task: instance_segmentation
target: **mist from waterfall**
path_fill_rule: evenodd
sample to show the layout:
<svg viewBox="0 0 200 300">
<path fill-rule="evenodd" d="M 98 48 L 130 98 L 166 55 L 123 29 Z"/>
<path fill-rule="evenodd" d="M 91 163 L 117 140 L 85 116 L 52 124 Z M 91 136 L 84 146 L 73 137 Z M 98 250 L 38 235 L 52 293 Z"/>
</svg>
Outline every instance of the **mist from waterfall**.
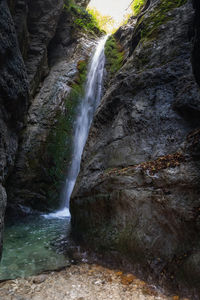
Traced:
<svg viewBox="0 0 200 300">
<path fill-rule="evenodd" d="M 66 182 L 64 190 L 64 196 L 63 207 L 60 211 L 44 216 L 50 218 L 61 218 L 70 216 L 69 209 L 69 204 L 71 195 L 76 182 L 77 177 L 79 173 L 82 154 L 88 137 L 89 131 L 93 118 L 95 112 L 100 102 L 102 93 L 103 77 L 105 63 L 105 59 L 104 48 L 108 36 L 104 36 L 99 42 L 97 46 L 89 67 L 85 88 L 85 95 L 81 101 L 78 110 L 77 117 L 75 123 L 75 130 L 73 142 L 73 148 L 72 159 L 67 176 Z"/>
</svg>

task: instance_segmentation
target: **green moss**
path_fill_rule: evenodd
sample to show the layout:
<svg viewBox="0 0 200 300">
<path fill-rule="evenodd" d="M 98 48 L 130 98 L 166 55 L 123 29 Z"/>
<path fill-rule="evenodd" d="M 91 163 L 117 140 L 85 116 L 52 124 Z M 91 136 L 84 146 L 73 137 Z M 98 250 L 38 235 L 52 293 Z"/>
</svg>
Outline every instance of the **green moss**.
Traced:
<svg viewBox="0 0 200 300">
<path fill-rule="evenodd" d="M 73 127 L 77 109 L 78 105 L 80 102 L 81 96 L 83 96 L 84 91 L 84 87 L 87 75 L 87 65 L 86 61 L 80 61 L 77 66 L 79 71 L 79 75 L 77 76 L 76 81 L 72 86 L 70 94 L 65 101 L 65 113 L 57 116 L 57 123 L 54 130 L 51 133 L 48 139 L 47 144 L 48 161 L 50 162 L 50 167 L 48 168 L 48 172 L 51 179 L 50 181 L 53 183 L 49 190 L 48 194 L 50 199 L 58 199 L 60 191 L 65 179 L 66 175 L 67 166 L 70 164 L 72 148 Z"/>
<path fill-rule="evenodd" d="M 116 73 L 122 66 L 124 57 L 124 53 L 120 45 L 119 45 L 114 37 L 115 36 L 110 36 L 107 41 L 105 47 L 105 54 L 107 62 L 107 67 L 109 72 L 112 74 Z"/>
<path fill-rule="evenodd" d="M 143 15 L 138 25 L 142 24 L 141 25 L 142 27 L 141 34 L 141 38 L 143 39 L 147 39 L 154 38 L 157 36 L 159 28 L 162 24 L 164 24 L 172 18 L 172 17 L 168 15 L 168 12 L 173 9 L 179 7 L 183 5 L 188 1 L 186 0 L 162 0 L 149 16 L 146 20 Z"/>
<path fill-rule="evenodd" d="M 146 0 L 134 0 L 133 4 L 131 6 L 133 13 L 133 14 L 137 16 L 141 11 L 144 6 L 144 5 L 146 2 Z"/>
<path fill-rule="evenodd" d="M 90 14 L 87 10 L 82 7 L 75 4 L 74 0 L 65 0 L 64 9 L 72 16 L 74 24 L 76 28 L 83 29 L 86 31 L 87 31 L 98 34 L 102 32 L 103 31 L 99 28 L 98 23 L 94 16 Z"/>
</svg>

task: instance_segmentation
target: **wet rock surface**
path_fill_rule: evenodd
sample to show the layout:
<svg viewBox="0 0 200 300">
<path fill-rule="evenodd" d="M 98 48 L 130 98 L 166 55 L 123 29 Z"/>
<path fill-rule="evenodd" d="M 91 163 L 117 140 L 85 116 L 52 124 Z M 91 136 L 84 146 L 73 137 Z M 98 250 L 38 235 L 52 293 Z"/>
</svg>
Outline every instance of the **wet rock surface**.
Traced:
<svg viewBox="0 0 200 300">
<path fill-rule="evenodd" d="M 191 1 L 174 2 L 160 1 L 151 1 L 151 5 L 138 18 L 136 25 L 132 24 L 120 32 L 116 36 L 123 45 L 125 33 L 129 42 L 129 55 L 125 60 L 122 68 L 110 82 L 110 88 L 106 91 L 101 104 L 96 114 L 83 157 L 81 171 L 71 201 L 72 225 L 75 235 L 82 241 L 90 241 L 90 245 L 98 251 L 103 249 L 109 251 L 116 250 L 130 259 L 131 264 L 138 263 L 160 278 L 167 272 L 172 274 L 176 273 L 179 280 L 199 289 L 200 274 L 197 262 L 199 258 L 199 184 L 200 180 L 199 149 L 199 117 L 200 89 L 193 72 L 191 60 L 193 53 L 198 26 L 194 24 L 195 14 L 198 14 L 198 7 L 194 10 Z"/>
</svg>

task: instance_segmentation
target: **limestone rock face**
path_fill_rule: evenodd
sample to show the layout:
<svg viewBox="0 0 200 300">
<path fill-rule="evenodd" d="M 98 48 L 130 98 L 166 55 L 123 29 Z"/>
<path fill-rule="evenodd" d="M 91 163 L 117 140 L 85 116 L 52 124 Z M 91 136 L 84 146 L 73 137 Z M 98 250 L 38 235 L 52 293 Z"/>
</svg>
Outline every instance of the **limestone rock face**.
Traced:
<svg viewBox="0 0 200 300">
<path fill-rule="evenodd" d="M 26 2 L 26 0 L 18 0 L 13 4 L 11 1 L 10 5 L 14 20 L 19 43 L 21 52 L 23 56 L 25 62 L 31 89 L 31 94 L 34 95 L 40 83 L 48 73 L 49 69 L 48 64 L 48 50 L 47 52 L 48 45 L 52 38 L 54 37 L 58 22 L 63 9 L 63 0 L 49 0 L 43 1 L 39 0 Z"/>
<path fill-rule="evenodd" d="M 156 1 L 149 1 L 145 11 L 138 16 L 136 24 L 133 22 L 117 32 L 115 36 L 125 48 L 126 55 L 123 66 L 111 81 L 94 119 L 87 144 L 83 155 L 81 171 L 71 199 L 72 228 L 74 233 L 94 247 L 118 251 L 135 263 L 139 263 L 160 276 L 165 268 L 176 274 L 193 286 L 199 287 L 200 271 L 198 262 L 200 255 L 199 222 L 200 160 L 199 125 L 200 101 L 199 74 L 198 64 L 199 58 L 199 1 Z M 175 262 L 177 257 L 183 257 L 177 270 Z"/>
<path fill-rule="evenodd" d="M 57 25 L 63 9 L 63 0 L 49 0 L 45 1 L 37 0 L 35 1 L 30 1 L 28 9 L 27 23 L 29 35 L 29 41 L 27 53 L 27 56 L 25 60 L 31 88 L 33 93 L 35 92 L 39 84 L 48 73 L 48 57 L 47 48 L 49 43 L 54 36 L 57 28 Z"/>
<path fill-rule="evenodd" d="M 8 207 L 19 205 L 25 205 L 41 211 L 59 207 L 60 200 L 59 197 L 62 187 L 59 182 L 55 182 L 55 180 L 51 174 L 51 168 L 55 169 L 54 162 L 49 153 L 49 149 L 52 145 L 50 140 L 52 135 L 58 135 L 59 133 L 55 130 L 61 118 L 68 118 L 67 99 L 71 90 L 71 86 L 77 78 L 78 71 L 77 66 L 78 62 L 88 58 L 88 54 L 95 45 L 96 41 L 77 37 L 77 41 L 68 46 L 68 56 L 62 56 L 64 58 L 55 64 L 44 81 L 38 94 L 34 99 L 30 108 L 27 120 L 27 127 L 23 134 L 15 169 L 9 181 L 8 189 L 9 193 L 9 202 Z M 62 159 L 62 154 L 59 150 L 59 144 L 55 145 L 55 151 L 57 151 L 58 159 Z M 66 137 L 63 136 L 63 140 L 59 139 L 59 142 L 66 144 L 64 151 L 69 147 L 64 140 L 68 136 L 66 131 Z M 56 195 L 49 193 L 52 188 L 52 184 L 56 184 L 55 190 L 57 193 Z M 62 163 L 63 170 L 66 171 L 67 167 L 66 157 Z M 63 132 L 60 128 L 60 135 Z"/>
<path fill-rule="evenodd" d="M 0 1 L 0 26 L 1 30 L 0 47 L 0 126 L 0 199 L 0 247 L 2 247 L 2 233 L 4 221 L 4 215 L 7 197 L 5 189 L 5 182 L 14 165 L 19 140 L 17 136 L 23 125 L 24 116 L 28 107 L 28 83 L 24 63 L 18 47 L 17 39 L 13 22 L 6 1 Z"/>
<path fill-rule="evenodd" d="M 15 212 L 20 213 L 21 204 L 41 211 L 58 208 L 60 200 L 59 195 L 62 189 L 61 182 L 66 175 L 61 172 L 66 172 L 67 166 L 66 156 L 62 152 L 68 150 L 67 140 L 68 130 L 66 122 L 70 117 L 68 110 L 70 110 L 67 100 L 71 91 L 72 86 L 79 80 L 79 74 L 78 65 L 80 61 L 86 61 L 95 45 L 97 36 L 82 31 L 81 28 L 76 28 L 74 24 L 74 16 L 67 7 L 63 8 L 63 1 L 52 0 L 44 1 L 39 0 L 27 2 L 18 1 L 14 7 L 13 17 L 15 21 L 20 47 L 24 57 L 30 86 L 30 105 L 26 119 L 26 127 L 21 135 L 21 141 L 16 162 L 15 167 L 7 183 L 8 196 L 8 213 Z M 55 163 L 55 159 L 63 167 L 58 169 Z M 52 159 L 52 151 L 54 151 L 56 158 Z M 66 118 L 65 124 L 59 124 Z M 84 6 L 87 3 L 78 3 Z M 57 180 L 59 175 L 62 179 Z M 68 2 L 65 2 L 66 7 Z M 21 6 L 17 4 L 19 2 Z"/>
</svg>

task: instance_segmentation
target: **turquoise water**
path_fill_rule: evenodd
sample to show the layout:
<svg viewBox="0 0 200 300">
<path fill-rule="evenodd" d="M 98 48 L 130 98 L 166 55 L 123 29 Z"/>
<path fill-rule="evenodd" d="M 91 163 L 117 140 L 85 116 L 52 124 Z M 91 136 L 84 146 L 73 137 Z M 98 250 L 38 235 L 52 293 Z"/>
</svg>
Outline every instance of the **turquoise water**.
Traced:
<svg viewBox="0 0 200 300">
<path fill-rule="evenodd" d="M 12 279 L 34 275 L 46 270 L 55 270 L 65 266 L 69 265 L 69 261 L 65 254 L 57 250 L 55 246 L 62 242 L 69 233 L 70 225 L 70 218 L 54 219 L 46 219 L 41 216 L 30 216 L 14 224 L 7 224 L 5 229 L 4 238 L 4 244 L 2 260 L 0 266 L 0 280 Z"/>
</svg>

